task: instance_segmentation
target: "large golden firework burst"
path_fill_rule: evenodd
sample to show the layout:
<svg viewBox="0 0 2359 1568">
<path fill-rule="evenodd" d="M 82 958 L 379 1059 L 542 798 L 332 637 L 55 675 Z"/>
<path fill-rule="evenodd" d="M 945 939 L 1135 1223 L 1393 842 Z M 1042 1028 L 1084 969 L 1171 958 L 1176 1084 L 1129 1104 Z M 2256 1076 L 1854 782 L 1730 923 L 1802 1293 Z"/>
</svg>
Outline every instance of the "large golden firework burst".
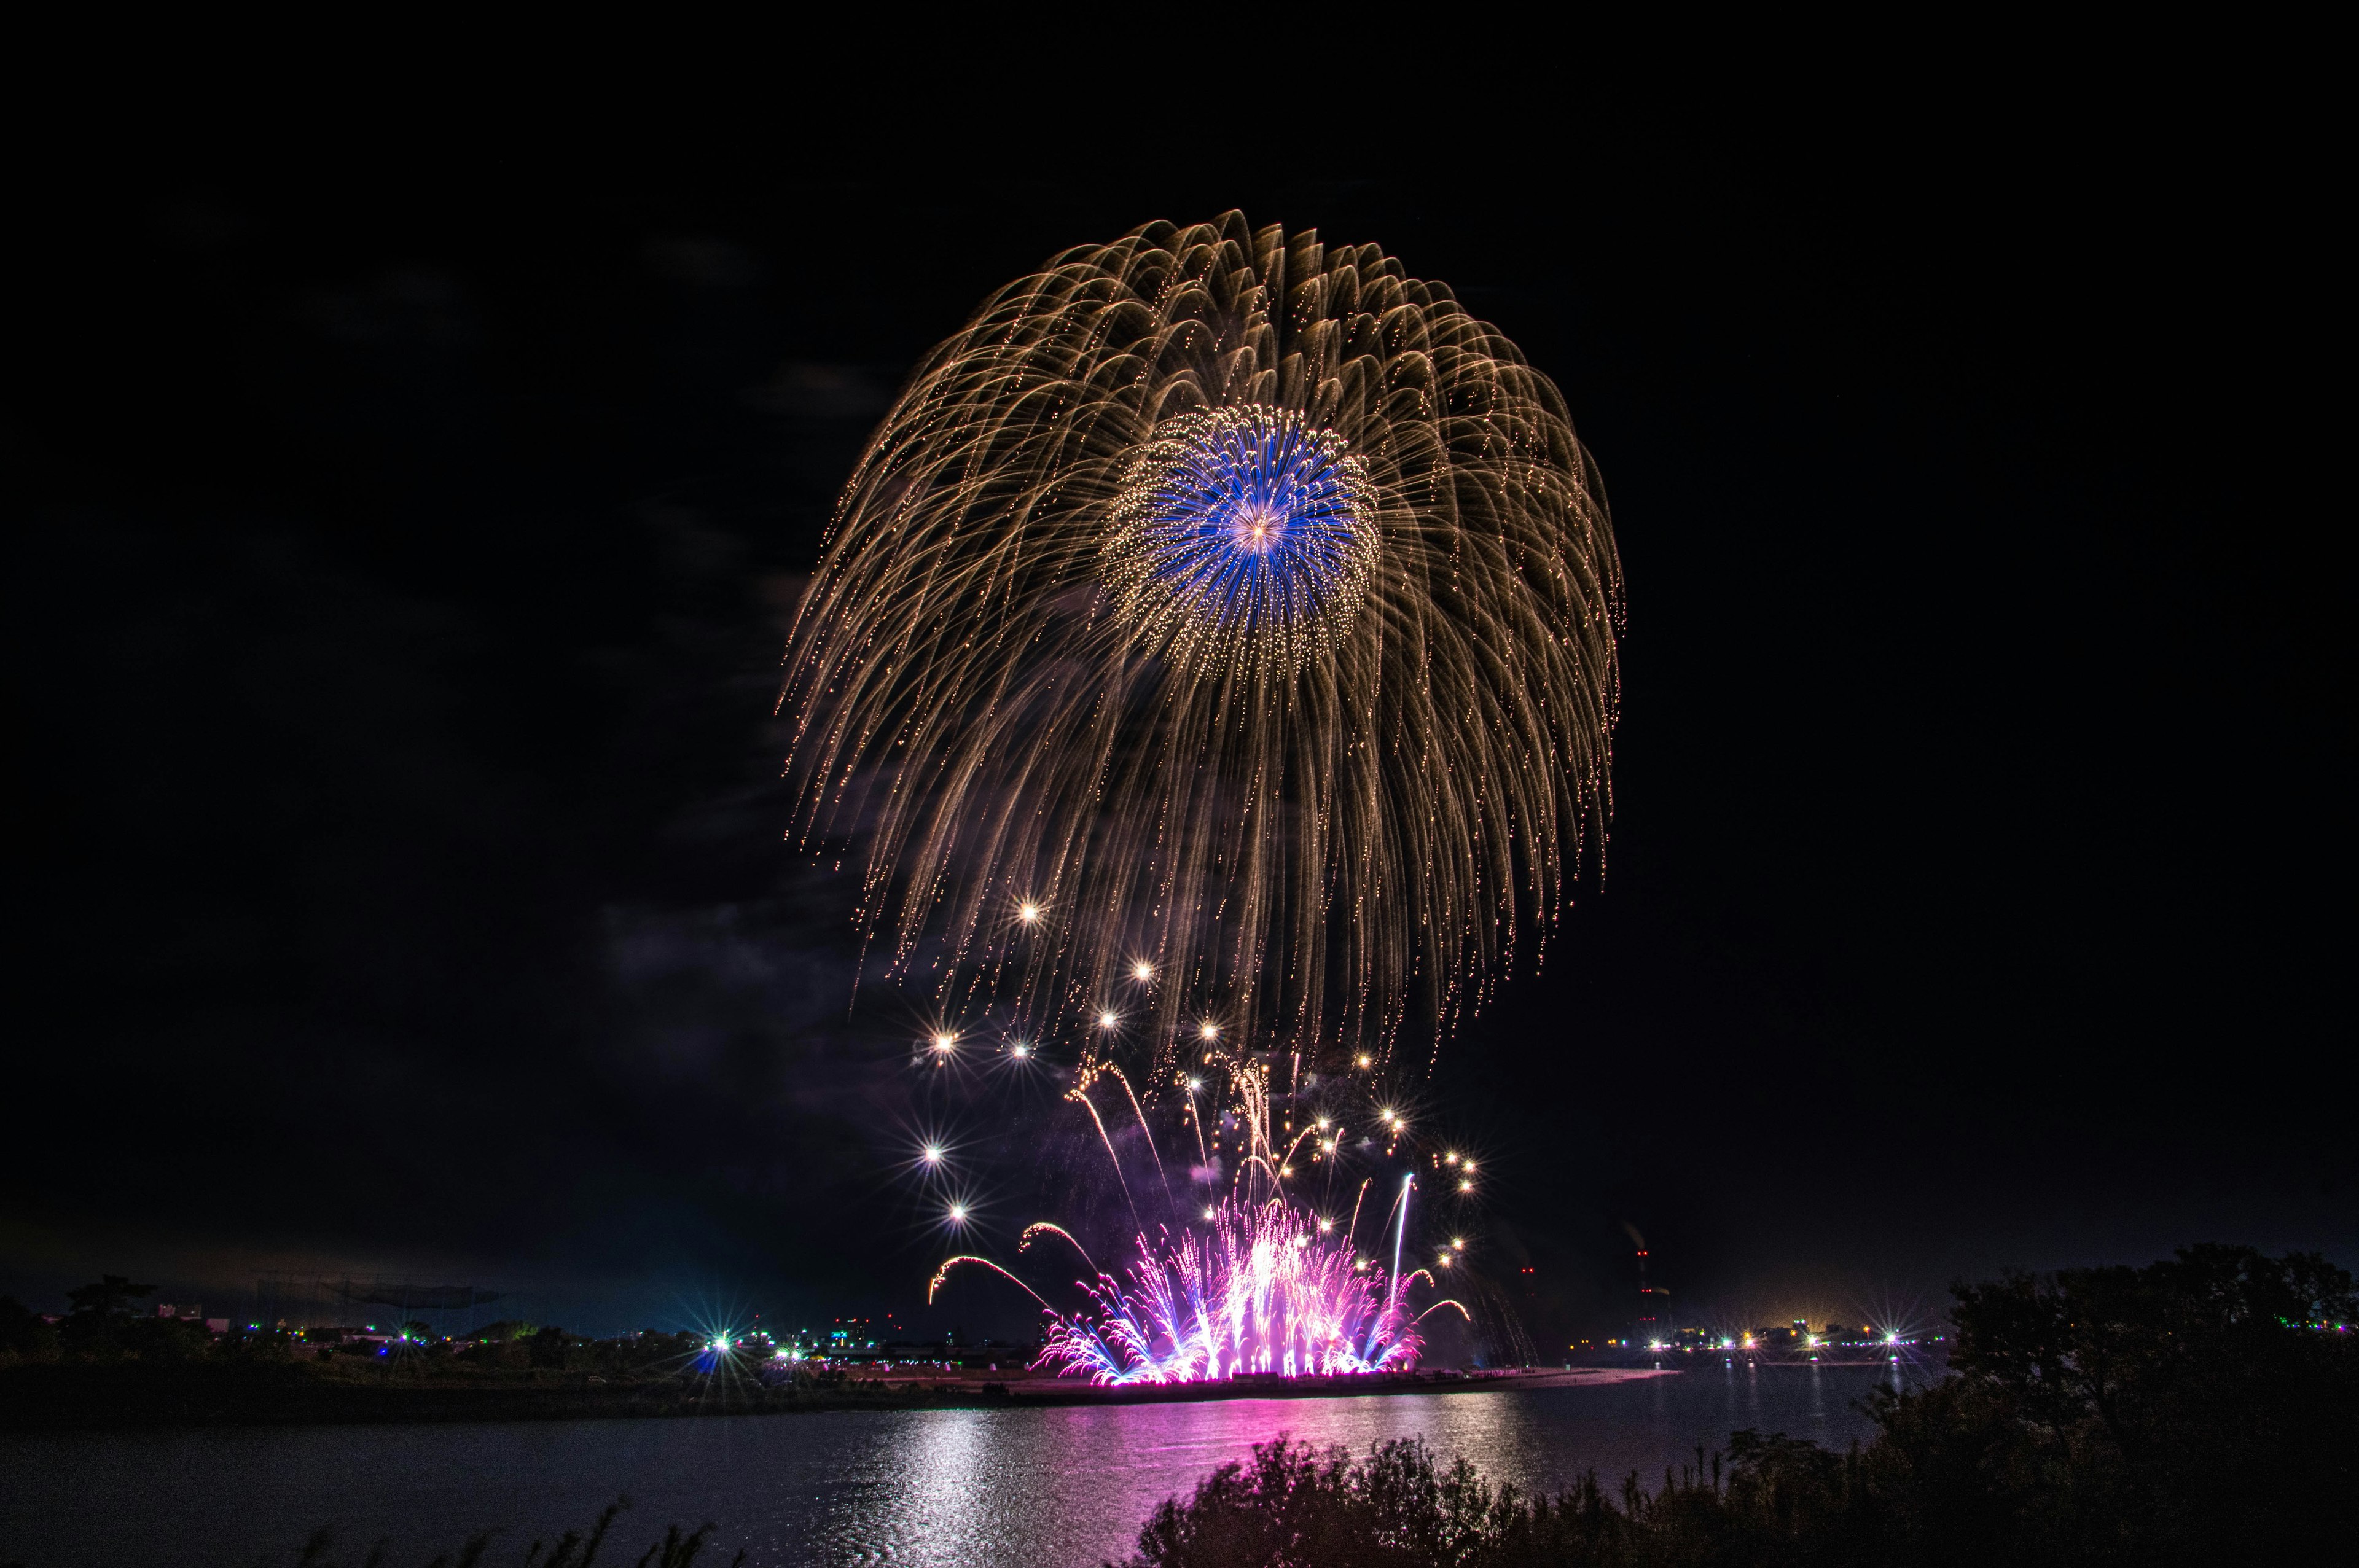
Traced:
<svg viewBox="0 0 2359 1568">
<path fill-rule="evenodd" d="M 989 1012 L 1041 1039 L 1167 1062 L 1205 1039 L 1321 1060 L 1392 1052 L 1413 1017 L 1437 1044 L 1513 963 L 1523 930 L 1546 934 L 1608 812 L 1622 588 L 1604 495 L 1556 387 L 1498 331 L 1373 246 L 1334 247 L 1231 214 L 1209 225 L 1147 224 L 1111 244 L 1074 249 L 1001 290 L 919 366 L 850 480 L 791 636 L 781 708 L 791 715 L 802 842 L 856 839 L 866 860 L 856 917 L 901 979 L 932 986 L 947 1029 Z"/>
</svg>

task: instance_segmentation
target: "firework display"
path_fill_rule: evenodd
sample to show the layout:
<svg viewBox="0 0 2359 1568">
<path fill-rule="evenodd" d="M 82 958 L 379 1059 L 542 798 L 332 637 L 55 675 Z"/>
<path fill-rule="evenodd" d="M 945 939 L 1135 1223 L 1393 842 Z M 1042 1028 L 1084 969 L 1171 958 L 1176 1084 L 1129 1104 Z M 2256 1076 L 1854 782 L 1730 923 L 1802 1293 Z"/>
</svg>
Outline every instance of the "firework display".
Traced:
<svg viewBox="0 0 2359 1568">
<path fill-rule="evenodd" d="M 1077 1304 L 1065 1310 L 1012 1269 L 982 1255 L 958 1254 L 941 1264 L 929 1289 L 929 1301 L 956 1269 L 973 1264 L 1012 1281 L 1039 1302 L 1049 1319 L 1038 1365 L 1107 1385 L 1194 1382 L 1246 1375 L 1293 1377 L 1359 1374 L 1414 1368 L 1424 1344 L 1419 1325 L 1435 1311 L 1468 1311 L 1455 1299 L 1415 1300 L 1436 1292 L 1434 1271 L 1403 1265 L 1419 1156 L 1463 1198 L 1473 1187 L 1475 1162 L 1452 1149 L 1446 1155 L 1410 1144 L 1407 1119 L 1390 1106 L 1372 1112 L 1359 1130 L 1309 1109 L 1299 1092 L 1274 1096 L 1268 1065 L 1207 1051 L 1201 1064 L 1221 1076 L 1217 1086 L 1201 1074 L 1181 1079 L 1181 1119 L 1194 1136 L 1193 1161 L 1163 1158 L 1146 1106 L 1116 1065 L 1082 1068 L 1065 1099 L 1087 1110 L 1135 1225 L 1133 1260 L 1121 1276 L 1100 1268 L 1067 1228 L 1042 1221 L 1024 1229 L 1019 1253 L 1042 1241 L 1074 1252 L 1090 1272 L 1071 1283 Z M 1118 1088 L 1150 1157 L 1156 1184 L 1141 1195 L 1125 1173 L 1097 1097 Z M 1372 1227 L 1379 1243 L 1389 1234 L 1389 1267 L 1379 1247 L 1364 1253 L 1360 1238 L 1368 1198 L 1380 1181 L 1391 1196 Z M 1342 1176 L 1357 1149 L 1385 1170 L 1349 1185 Z M 1435 1260 L 1441 1270 L 1464 1261 L 1462 1236 Z M 965 1205 L 952 1201 L 944 1217 L 956 1228 L 968 1223 Z M 1150 1227 L 1139 1206 L 1142 1200 L 1167 1217 Z M 1284 1128 L 1299 1108 L 1307 1124 L 1289 1135 Z M 1172 1165 L 1187 1172 L 1184 1191 L 1172 1186 Z M 938 1167 L 942 1152 L 929 1145 L 922 1163 Z"/>
<path fill-rule="evenodd" d="M 1364 1051 L 1383 1061 L 1414 1013 L 1437 1043 L 1507 967 L 1528 931 L 1543 937 L 1604 817 L 1617 694 L 1618 568 L 1603 492 L 1556 389 L 1504 336 L 1373 246 L 1338 246 L 1230 215 L 1205 226 L 1147 225 L 1110 244 L 1071 250 L 1000 291 L 919 366 L 857 465 L 790 636 L 784 691 L 804 845 L 819 854 L 856 840 L 862 877 L 856 918 L 893 976 L 930 987 L 947 1028 L 1004 1005 L 1028 1036 L 1080 1038 L 1082 1056 L 1170 1068 L 1205 1020 L 1259 1047 L 1331 1067 Z"/>
<path fill-rule="evenodd" d="M 1203 1230 L 1189 1229 L 1154 1250 L 1143 1245 L 1126 1288 L 1107 1279 L 1086 1286 L 1095 1313 L 1056 1316 L 1044 1341 L 1043 1362 L 1106 1383 L 1191 1381 L 1250 1373 L 1298 1376 L 1356 1373 L 1413 1366 L 1421 1343 L 1413 1323 L 1381 1272 L 1354 1267 L 1350 1247 L 1320 1238 L 1307 1217 L 1273 1200 L 1255 1209 L 1223 1206 Z"/>
</svg>

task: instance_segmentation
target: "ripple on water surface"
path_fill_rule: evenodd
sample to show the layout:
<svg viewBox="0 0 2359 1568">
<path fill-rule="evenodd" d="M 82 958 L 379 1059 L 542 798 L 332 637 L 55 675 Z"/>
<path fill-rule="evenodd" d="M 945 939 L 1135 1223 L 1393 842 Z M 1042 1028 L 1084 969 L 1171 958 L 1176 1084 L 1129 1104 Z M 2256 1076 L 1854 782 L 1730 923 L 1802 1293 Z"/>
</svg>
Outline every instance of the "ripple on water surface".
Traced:
<svg viewBox="0 0 2359 1568">
<path fill-rule="evenodd" d="M 310 1530 L 332 1519 L 349 1546 L 390 1539 L 389 1568 L 411 1568 L 484 1526 L 505 1526 L 491 1563 L 521 1557 L 525 1542 L 586 1523 L 619 1492 L 636 1499 L 617 1531 L 628 1562 L 669 1522 L 716 1521 L 720 1563 L 743 1545 L 750 1563 L 788 1568 L 858 1564 L 1078 1566 L 1124 1553 L 1154 1505 L 1280 1432 L 1325 1445 L 1420 1435 L 1442 1456 L 1463 1453 L 1495 1481 L 1552 1492 L 1593 1467 L 1610 1482 L 1635 1469 L 1647 1482 L 1745 1426 L 1842 1444 L 1869 1430 L 1854 1404 L 1892 1374 L 1873 1368 L 1712 1368 L 1658 1378 L 1505 1391 L 1041 1409 L 844 1412 L 717 1419 L 252 1430 L 0 1437 L 0 1556 L 39 1568 L 163 1560 L 205 1568 L 291 1563 Z"/>
</svg>

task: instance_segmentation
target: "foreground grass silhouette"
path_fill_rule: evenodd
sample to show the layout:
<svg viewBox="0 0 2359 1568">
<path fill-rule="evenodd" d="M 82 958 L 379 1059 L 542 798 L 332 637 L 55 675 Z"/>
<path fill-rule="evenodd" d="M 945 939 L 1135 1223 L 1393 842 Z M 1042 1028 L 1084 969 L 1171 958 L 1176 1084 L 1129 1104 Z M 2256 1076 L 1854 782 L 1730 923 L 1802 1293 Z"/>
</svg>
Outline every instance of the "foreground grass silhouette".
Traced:
<svg viewBox="0 0 2359 1568">
<path fill-rule="evenodd" d="M 592 1568 L 617 1517 L 630 1506 L 627 1496 L 608 1506 L 587 1531 L 568 1531 L 552 1543 L 533 1541 L 522 1561 L 526 1568 Z M 636 1560 L 636 1568 L 690 1568 L 702 1552 L 715 1526 L 710 1523 L 686 1533 L 677 1524 L 668 1527 L 665 1536 Z M 493 1545 L 497 1531 L 484 1530 L 470 1538 L 456 1552 L 448 1552 L 433 1559 L 427 1568 L 478 1568 Z M 299 1560 L 299 1568 L 342 1568 L 334 1555 L 333 1531 L 323 1527 L 311 1537 Z M 385 1568 L 385 1546 L 379 1542 L 362 1561 L 359 1568 Z M 745 1552 L 739 1551 L 730 1567 L 737 1568 L 745 1562 Z"/>
</svg>

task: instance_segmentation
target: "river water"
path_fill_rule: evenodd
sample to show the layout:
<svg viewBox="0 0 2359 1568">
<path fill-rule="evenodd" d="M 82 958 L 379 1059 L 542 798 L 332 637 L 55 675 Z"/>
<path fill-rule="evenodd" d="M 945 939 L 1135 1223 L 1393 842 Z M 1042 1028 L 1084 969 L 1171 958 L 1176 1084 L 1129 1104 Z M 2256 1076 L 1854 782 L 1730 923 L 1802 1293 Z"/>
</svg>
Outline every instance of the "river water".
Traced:
<svg viewBox="0 0 2359 1568">
<path fill-rule="evenodd" d="M 1843 1445 L 1870 1427 L 1855 1405 L 1897 1368 L 1743 1366 L 1506 1391 L 1034 1409 L 821 1412 L 750 1417 L 0 1436 L 0 1562 L 45 1568 L 168 1563 L 200 1568 L 291 1565 L 312 1530 L 332 1523 L 345 1568 L 386 1540 L 387 1568 L 418 1568 L 483 1527 L 502 1527 L 487 1564 L 521 1563 L 527 1543 L 589 1522 L 620 1493 L 634 1498 L 601 1561 L 635 1562 L 668 1523 L 718 1525 L 704 1563 L 724 1563 L 742 1547 L 750 1564 L 1082 1567 L 1126 1553 L 1153 1506 L 1277 1433 L 1364 1450 L 1374 1442 L 1419 1434 L 1442 1457 L 1463 1454 L 1493 1480 L 1551 1493 L 1593 1467 L 1609 1486 L 1635 1469 L 1647 1484 L 1744 1426 Z"/>
</svg>

